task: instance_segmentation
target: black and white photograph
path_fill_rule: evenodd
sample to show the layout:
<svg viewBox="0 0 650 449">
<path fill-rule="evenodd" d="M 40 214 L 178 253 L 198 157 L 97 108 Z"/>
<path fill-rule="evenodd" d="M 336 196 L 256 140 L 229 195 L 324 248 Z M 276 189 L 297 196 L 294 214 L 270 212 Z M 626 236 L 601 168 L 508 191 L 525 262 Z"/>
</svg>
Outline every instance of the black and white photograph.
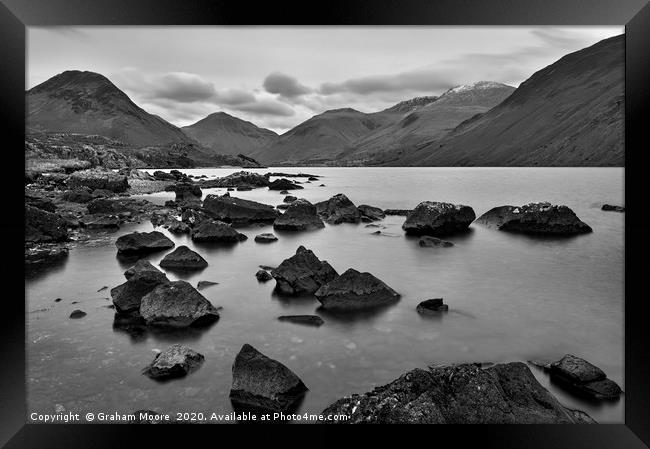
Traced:
<svg viewBox="0 0 650 449">
<path fill-rule="evenodd" d="M 625 420 L 625 26 L 612 26 L 135 26 L 30 26 L 26 28 L 24 176 L 25 358 L 26 418 L 28 423 L 121 424 L 268 422 L 278 424 L 623 424 Z"/>
</svg>

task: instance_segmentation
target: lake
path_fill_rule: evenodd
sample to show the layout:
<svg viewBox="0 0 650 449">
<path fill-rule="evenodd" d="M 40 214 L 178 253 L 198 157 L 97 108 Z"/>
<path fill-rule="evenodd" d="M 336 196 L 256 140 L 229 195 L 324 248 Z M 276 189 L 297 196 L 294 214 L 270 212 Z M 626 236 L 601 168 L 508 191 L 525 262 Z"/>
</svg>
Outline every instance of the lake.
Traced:
<svg viewBox="0 0 650 449">
<path fill-rule="evenodd" d="M 132 412 L 141 408 L 170 413 L 182 412 L 229 413 L 232 409 L 229 398 L 232 362 L 245 342 L 292 369 L 310 389 L 298 411 L 317 413 L 342 396 L 366 391 L 391 381 L 412 368 L 444 363 L 555 360 L 569 352 L 596 364 L 624 389 L 624 214 L 600 211 L 602 203 L 624 204 L 624 168 L 289 168 L 283 167 L 248 171 L 321 174 L 320 181 L 304 184 L 305 189 L 289 193 L 316 202 L 344 192 L 354 203 L 407 210 L 426 200 L 466 204 L 474 208 L 477 217 L 494 206 L 544 201 L 570 206 L 595 232 L 570 238 L 542 238 L 506 233 L 473 224 L 469 233 L 447 238 L 456 244 L 450 248 L 420 248 L 417 238 L 406 237 L 401 229 L 405 217 L 387 216 L 380 236 L 362 224 L 327 225 L 321 231 L 276 234 L 280 241 L 266 245 L 254 243 L 255 234 L 274 231 L 271 226 L 238 229 L 250 239 L 231 247 L 202 246 L 158 227 L 178 245 L 186 245 L 203 255 L 210 265 L 204 271 L 180 276 L 168 271 L 170 280 L 184 279 L 195 285 L 201 279 L 220 283 L 200 292 L 214 305 L 223 307 L 220 320 L 208 329 L 179 333 L 137 332 L 114 325 L 108 289 L 123 283 L 126 266 L 116 258 L 115 239 L 128 232 L 153 230 L 151 223 L 129 224 L 114 232 L 98 232 L 98 240 L 73 246 L 65 263 L 26 277 L 27 363 L 27 412 L 53 412 L 58 405 L 71 412 Z M 374 274 L 402 295 L 400 301 L 387 309 L 348 317 L 321 312 L 314 298 L 289 299 L 273 296 L 274 281 L 259 284 L 254 275 L 260 265 L 276 266 L 303 244 L 341 273 L 351 267 Z M 156 352 L 180 341 L 206 356 L 201 368 L 184 378 L 161 383 L 140 374 Z M 623 423 L 624 401 L 596 404 L 577 399 L 549 382 L 547 375 L 531 365 L 534 374 L 565 406 L 584 410 L 600 423 Z M 421 300 L 443 296 L 450 312 L 434 318 L 419 315 L 414 309 Z M 317 313 L 326 323 L 318 329 L 276 320 L 279 315 Z M 274 205 L 282 203 L 284 195 L 263 188 L 231 195 Z M 193 175 L 224 176 L 240 169 L 189 169 L 180 171 Z M 160 204 L 174 197 L 172 192 L 138 196 Z M 79 321 L 67 318 L 78 307 L 89 314 Z M 168 251 L 163 251 L 147 257 L 155 266 Z M 204 194 L 223 193 L 226 189 L 205 189 Z"/>
</svg>

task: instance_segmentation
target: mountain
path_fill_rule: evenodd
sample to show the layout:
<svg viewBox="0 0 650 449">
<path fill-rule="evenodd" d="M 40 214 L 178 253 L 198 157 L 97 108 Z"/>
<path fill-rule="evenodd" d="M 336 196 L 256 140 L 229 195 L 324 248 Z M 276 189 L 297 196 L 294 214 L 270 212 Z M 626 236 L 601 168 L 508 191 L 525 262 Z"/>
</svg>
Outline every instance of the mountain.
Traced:
<svg viewBox="0 0 650 449">
<path fill-rule="evenodd" d="M 248 155 L 254 151 L 268 145 L 279 137 L 276 133 L 270 130 L 258 127 L 252 123 L 235 117 L 223 112 L 216 112 L 193 124 L 181 128 L 186 134 L 204 146 L 213 150 L 218 153 L 235 155 L 240 154 Z"/>
<path fill-rule="evenodd" d="M 120 140 L 132 145 L 156 145 L 192 142 L 189 138 L 178 128 L 159 117 L 148 113 L 138 106 L 123 92 L 105 77 L 97 73 L 86 71 L 65 71 L 34 87 L 26 92 L 27 112 L 26 124 L 28 132 L 54 132 L 98 135 Z"/>
<path fill-rule="evenodd" d="M 400 103 L 388 110 L 400 110 L 408 112 L 394 122 L 362 137 L 353 143 L 354 150 L 346 153 L 344 158 L 348 164 L 361 165 L 386 157 L 393 159 L 403 148 L 418 145 L 440 136 L 454 129 L 457 125 L 473 116 L 487 111 L 500 103 L 512 94 L 515 88 L 504 84 L 487 81 L 480 81 L 472 84 L 459 86 L 450 89 L 439 97 L 424 97 L 430 100 L 418 107 L 404 108 L 405 104 L 417 104 L 418 98 Z"/>
<path fill-rule="evenodd" d="M 402 155 L 394 154 L 392 160 L 385 158 L 384 165 L 476 166 L 624 166 L 624 35 L 619 35 L 602 41 L 592 46 L 567 55 L 531 76 L 512 95 L 488 112 L 465 121 L 444 137 L 433 142 L 406 150 Z"/>
<path fill-rule="evenodd" d="M 264 163 L 270 164 L 277 163 L 290 164 L 294 163 L 303 164 L 316 164 L 329 162 L 351 148 L 351 143 L 360 137 L 384 125 L 386 120 L 385 116 L 374 116 L 349 108 L 329 110 L 307 120 L 278 137 L 273 143 L 250 154 L 254 158 Z"/>
<path fill-rule="evenodd" d="M 404 114 L 412 112 L 437 100 L 439 98 L 436 96 L 425 96 L 421 97 L 417 97 L 407 100 L 400 102 L 393 106 L 381 112 L 395 113 L 399 113 Z"/>
</svg>

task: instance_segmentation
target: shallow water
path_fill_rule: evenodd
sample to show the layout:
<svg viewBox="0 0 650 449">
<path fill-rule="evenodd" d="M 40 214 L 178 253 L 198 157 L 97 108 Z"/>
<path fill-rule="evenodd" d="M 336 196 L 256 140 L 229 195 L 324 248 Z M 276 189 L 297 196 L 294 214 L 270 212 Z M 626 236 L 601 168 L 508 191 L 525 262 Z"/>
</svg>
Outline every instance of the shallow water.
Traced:
<svg viewBox="0 0 650 449">
<path fill-rule="evenodd" d="M 28 411 L 53 412 L 58 403 L 73 412 L 131 412 L 142 408 L 165 412 L 231 412 L 229 394 L 232 362 L 244 342 L 293 369 L 310 389 L 298 411 L 316 413 L 344 395 L 366 391 L 390 381 L 414 367 L 453 362 L 493 362 L 538 359 L 556 359 L 569 352 L 598 365 L 624 389 L 623 376 L 623 254 L 624 214 L 600 211 L 602 203 L 623 204 L 623 168 L 277 168 L 270 171 L 307 172 L 322 175 L 321 181 L 304 184 L 305 189 L 290 193 L 316 202 L 344 192 L 353 202 L 387 208 L 411 208 L 424 200 L 455 202 L 472 206 L 477 216 L 498 205 L 546 201 L 569 205 L 595 232 L 573 238 L 549 239 L 509 234 L 472 224 L 470 233 L 450 238 L 457 245 L 451 248 L 420 248 L 415 238 L 406 238 L 401 229 L 404 217 L 386 217 L 382 236 L 361 224 L 326 225 L 325 229 L 306 233 L 276 233 L 280 241 L 266 245 L 254 243 L 253 236 L 273 231 L 271 226 L 239 229 L 250 239 L 234 246 L 205 246 L 165 232 L 178 245 L 184 244 L 202 254 L 211 265 L 201 272 L 185 275 L 168 272 L 169 279 L 186 279 L 194 285 L 201 279 L 219 282 L 201 293 L 221 310 L 221 319 L 209 329 L 187 333 L 142 333 L 114 327 L 108 289 L 125 281 L 122 273 L 129 265 L 116 260 L 115 238 L 127 232 L 153 230 L 151 223 L 125 226 L 94 243 L 75 247 L 64 264 L 26 278 L 27 305 Z M 276 266 L 295 251 L 302 244 L 330 263 L 340 273 L 351 267 L 372 273 L 403 295 L 400 301 L 387 309 L 350 317 L 330 315 L 319 310 L 314 298 L 284 299 L 273 296 L 274 281 L 260 285 L 254 277 L 259 265 Z M 140 370 L 154 358 L 154 349 L 163 349 L 173 342 L 183 342 L 207 357 L 202 367 L 185 378 L 160 384 L 142 375 Z M 550 383 L 546 375 L 532 366 L 531 370 L 568 407 L 585 410 L 600 423 L 623 422 L 623 401 L 598 405 L 577 399 Z M 442 296 L 451 310 L 439 318 L 423 317 L 414 310 L 419 301 Z M 276 320 L 280 314 L 321 314 L 326 324 L 317 329 Z M 263 188 L 231 195 L 275 205 L 282 202 L 284 195 Z M 194 169 L 181 171 L 197 175 L 223 176 L 237 169 Z M 173 198 L 173 192 L 141 196 L 157 203 Z M 89 314 L 81 320 L 70 320 L 68 314 L 78 307 Z M 167 252 L 147 257 L 156 266 Z M 208 189 L 204 193 L 223 193 L 224 189 Z"/>
</svg>

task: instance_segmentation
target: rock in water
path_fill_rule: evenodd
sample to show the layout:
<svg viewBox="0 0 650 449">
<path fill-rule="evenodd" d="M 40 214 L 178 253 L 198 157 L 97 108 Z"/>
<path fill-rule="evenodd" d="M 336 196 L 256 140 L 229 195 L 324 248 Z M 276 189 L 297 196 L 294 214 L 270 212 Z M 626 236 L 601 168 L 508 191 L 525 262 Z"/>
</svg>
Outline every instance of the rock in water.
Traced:
<svg viewBox="0 0 650 449">
<path fill-rule="evenodd" d="M 353 269 L 349 269 L 338 277 L 319 288 L 315 295 L 325 309 L 334 310 L 358 310 L 385 305 L 397 301 L 400 297 L 400 295 L 383 282 L 368 272 L 361 273 Z"/>
<path fill-rule="evenodd" d="M 158 231 L 146 232 L 136 232 L 138 231 L 121 236 L 117 239 L 116 244 L 119 253 L 128 254 L 135 254 L 151 252 L 171 248 L 176 245 L 167 237 L 162 233 Z"/>
<path fill-rule="evenodd" d="M 241 171 L 239 172 L 233 173 L 225 177 L 209 180 L 202 181 L 198 184 L 204 188 L 225 188 L 223 187 L 234 188 L 243 186 L 250 187 L 265 187 L 269 185 L 269 181 L 267 177 L 256 173 Z"/>
<path fill-rule="evenodd" d="M 184 376 L 198 368 L 204 360 L 204 356 L 186 346 L 179 344 L 174 344 L 165 350 L 157 354 L 153 361 L 143 371 L 144 374 L 153 379 L 166 379 Z"/>
<path fill-rule="evenodd" d="M 434 237 L 430 236 L 422 236 L 419 240 L 419 246 L 424 247 L 451 247 L 455 245 L 451 242 Z"/>
<path fill-rule="evenodd" d="M 361 205 L 357 208 L 361 215 L 362 221 L 377 221 L 385 218 L 385 214 L 383 210 L 379 208 L 367 205 Z"/>
<path fill-rule="evenodd" d="M 198 290 L 202 290 L 211 286 L 220 284 L 218 282 L 208 281 L 199 281 L 197 284 L 197 288 Z"/>
<path fill-rule="evenodd" d="M 351 418 L 338 423 L 470 424 L 550 424 L 594 422 L 586 414 L 564 408 L 543 386 L 538 383 L 526 365 L 520 362 L 493 365 L 485 370 L 477 364 L 465 364 L 431 367 L 427 369 L 414 369 L 390 383 L 365 394 L 355 394 L 339 400 L 325 409 L 322 414 L 343 414 Z"/>
<path fill-rule="evenodd" d="M 580 394 L 588 396 L 595 399 L 614 399 L 619 397 L 622 391 L 620 387 L 614 382 L 607 378 L 606 374 L 599 368 L 581 358 L 568 354 L 560 360 L 549 365 L 551 378 Z"/>
<path fill-rule="evenodd" d="M 25 242 L 36 242 L 41 243 L 56 242 L 60 242 L 68 240 L 68 233 L 65 220 L 58 215 L 29 205 L 25 205 Z"/>
<path fill-rule="evenodd" d="M 324 324 L 324 320 L 320 317 L 315 315 L 290 315 L 288 316 L 282 316 L 278 317 L 278 321 L 284 321 L 293 323 L 298 324 L 314 326 L 318 327 Z"/>
<path fill-rule="evenodd" d="M 214 218 L 220 221 L 240 225 L 255 223 L 271 223 L 281 214 L 272 206 L 248 200 L 229 196 L 207 195 L 203 203 L 202 211 Z"/>
<path fill-rule="evenodd" d="M 255 275 L 258 281 L 261 282 L 266 282 L 274 278 L 266 271 L 261 269 L 257 271 Z"/>
<path fill-rule="evenodd" d="M 76 309 L 78 310 L 74 310 L 70 315 L 69 318 L 74 319 L 79 319 L 84 317 L 88 314 L 86 312 Z"/>
<path fill-rule="evenodd" d="M 191 233 L 191 240 L 199 242 L 214 242 L 231 243 L 243 241 L 247 239 L 247 236 L 237 231 L 228 224 L 222 222 L 205 220 L 194 226 Z"/>
<path fill-rule="evenodd" d="M 396 216 L 406 216 L 412 212 L 412 210 L 406 209 L 387 209 L 383 211 L 385 215 Z"/>
<path fill-rule="evenodd" d="M 157 269 L 149 262 L 145 260 L 139 260 L 136 265 L 128 269 L 124 274 L 128 281 L 110 290 L 110 295 L 117 311 L 123 313 L 136 312 L 139 310 L 141 303 L 143 297 L 159 285 L 169 283 L 168 279 L 164 273 Z"/>
<path fill-rule="evenodd" d="M 25 256 L 24 258 L 25 264 L 31 265 L 50 264 L 58 262 L 64 259 L 68 256 L 69 251 L 67 247 L 60 244 L 38 244 L 34 246 L 25 246 Z"/>
<path fill-rule="evenodd" d="M 238 405 L 248 406 L 266 410 L 284 412 L 291 408 L 305 393 L 308 389 L 300 379 L 288 368 L 279 362 L 264 355 L 248 344 L 244 344 L 233 363 L 232 374 L 233 380 L 230 395 L 231 401 Z"/>
<path fill-rule="evenodd" d="M 208 262 L 199 254 L 183 245 L 177 248 L 172 252 L 165 256 L 160 263 L 160 266 L 164 268 L 182 270 L 196 270 L 203 269 L 208 266 Z"/>
<path fill-rule="evenodd" d="M 477 221 L 484 224 L 496 226 L 499 230 L 529 234 L 568 235 L 572 235 L 592 232 L 591 227 L 581 221 L 571 209 L 563 205 L 556 205 L 546 202 L 544 203 L 532 203 L 520 207 L 506 206 L 495 208 L 482 215 Z"/>
<path fill-rule="evenodd" d="M 304 231 L 324 228 L 324 224 L 317 214 L 317 210 L 315 206 L 305 199 L 298 199 L 291 203 L 284 214 L 278 217 L 273 224 L 274 229 L 289 231 Z"/>
<path fill-rule="evenodd" d="M 623 206 L 612 205 L 608 204 L 604 204 L 601 209 L 601 210 L 606 211 L 625 212 L 625 207 Z"/>
<path fill-rule="evenodd" d="M 127 177 L 108 169 L 107 168 L 95 168 L 73 172 L 68 179 L 67 184 L 72 188 L 87 187 L 91 189 L 104 189 L 119 193 L 126 191 L 129 187 Z"/>
<path fill-rule="evenodd" d="M 443 304 L 443 298 L 435 298 L 423 301 L 419 303 L 416 309 L 418 313 L 423 314 L 437 314 L 441 312 L 448 311 L 448 305 Z"/>
<path fill-rule="evenodd" d="M 285 178 L 281 178 L 272 182 L 268 185 L 269 190 L 280 190 L 278 191 L 303 189 L 303 187 Z"/>
<path fill-rule="evenodd" d="M 361 219 L 361 214 L 355 205 L 343 194 L 337 194 L 328 200 L 321 202 L 315 204 L 318 213 L 326 222 L 333 224 L 339 224 L 344 222 L 355 223 L 359 223 Z"/>
<path fill-rule="evenodd" d="M 176 220 L 172 220 L 168 227 L 167 226 L 168 231 L 174 234 L 186 234 L 190 233 L 191 229 L 189 225 L 181 221 Z"/>
<path fill-rule="evenodd" d="M 276 281 L 275 291 L 279 294 L 289 295 L 312 294 L 316 292 L 321 286 L 336 278 L 338 274 L 331 266 L 328 262 L 319 260 L 312 251 L 300 246 L 297 250 L 295 255 L 285 260 L 276 268 L 271 270 L 271 275 Z"/>
<path fill-rule="evenodd" d="M 178 183 L 173 186 L 173 190 L 175 193 L 175 201 L 185 201 L 200 200 L 202 196 L 202 192 L 201 188 L 197 185 L 193 183 L 189 182 L 181 182 L 183 183 Z"/>
<path fill-rule="evenodd" d="M 284 203 L 290 203 L 298 199 L 297 198 L 297 197 L 289 195 L 287 195 L 283 200 Z"/>
<path fill-rule="evenodd" d="M 180 327 L 207 324 L 218 320 L 219 316 L 218 310 L 203 296 L 186 281 L 177 281 L 159 285 L 141 299 L 140 313 L 148 325 Z"/>
<path fill-rule="evenodd" d="M 421 203 L 411 212 L 407 216 L 402 228 L 407 234 L 418 235 L 427 235 L 436 236 L 465 231 L 476 217 L 472 207 L 447 203 L 426 201 Z"/>
<path fill-rule="evenodd" d="M 263 233 L 258 235 L 254 238 L 255 242 L 262 243 L 269 243 L 277 241 L 278 239 L 274 234 L 270 233 Z"/>
</svg>

